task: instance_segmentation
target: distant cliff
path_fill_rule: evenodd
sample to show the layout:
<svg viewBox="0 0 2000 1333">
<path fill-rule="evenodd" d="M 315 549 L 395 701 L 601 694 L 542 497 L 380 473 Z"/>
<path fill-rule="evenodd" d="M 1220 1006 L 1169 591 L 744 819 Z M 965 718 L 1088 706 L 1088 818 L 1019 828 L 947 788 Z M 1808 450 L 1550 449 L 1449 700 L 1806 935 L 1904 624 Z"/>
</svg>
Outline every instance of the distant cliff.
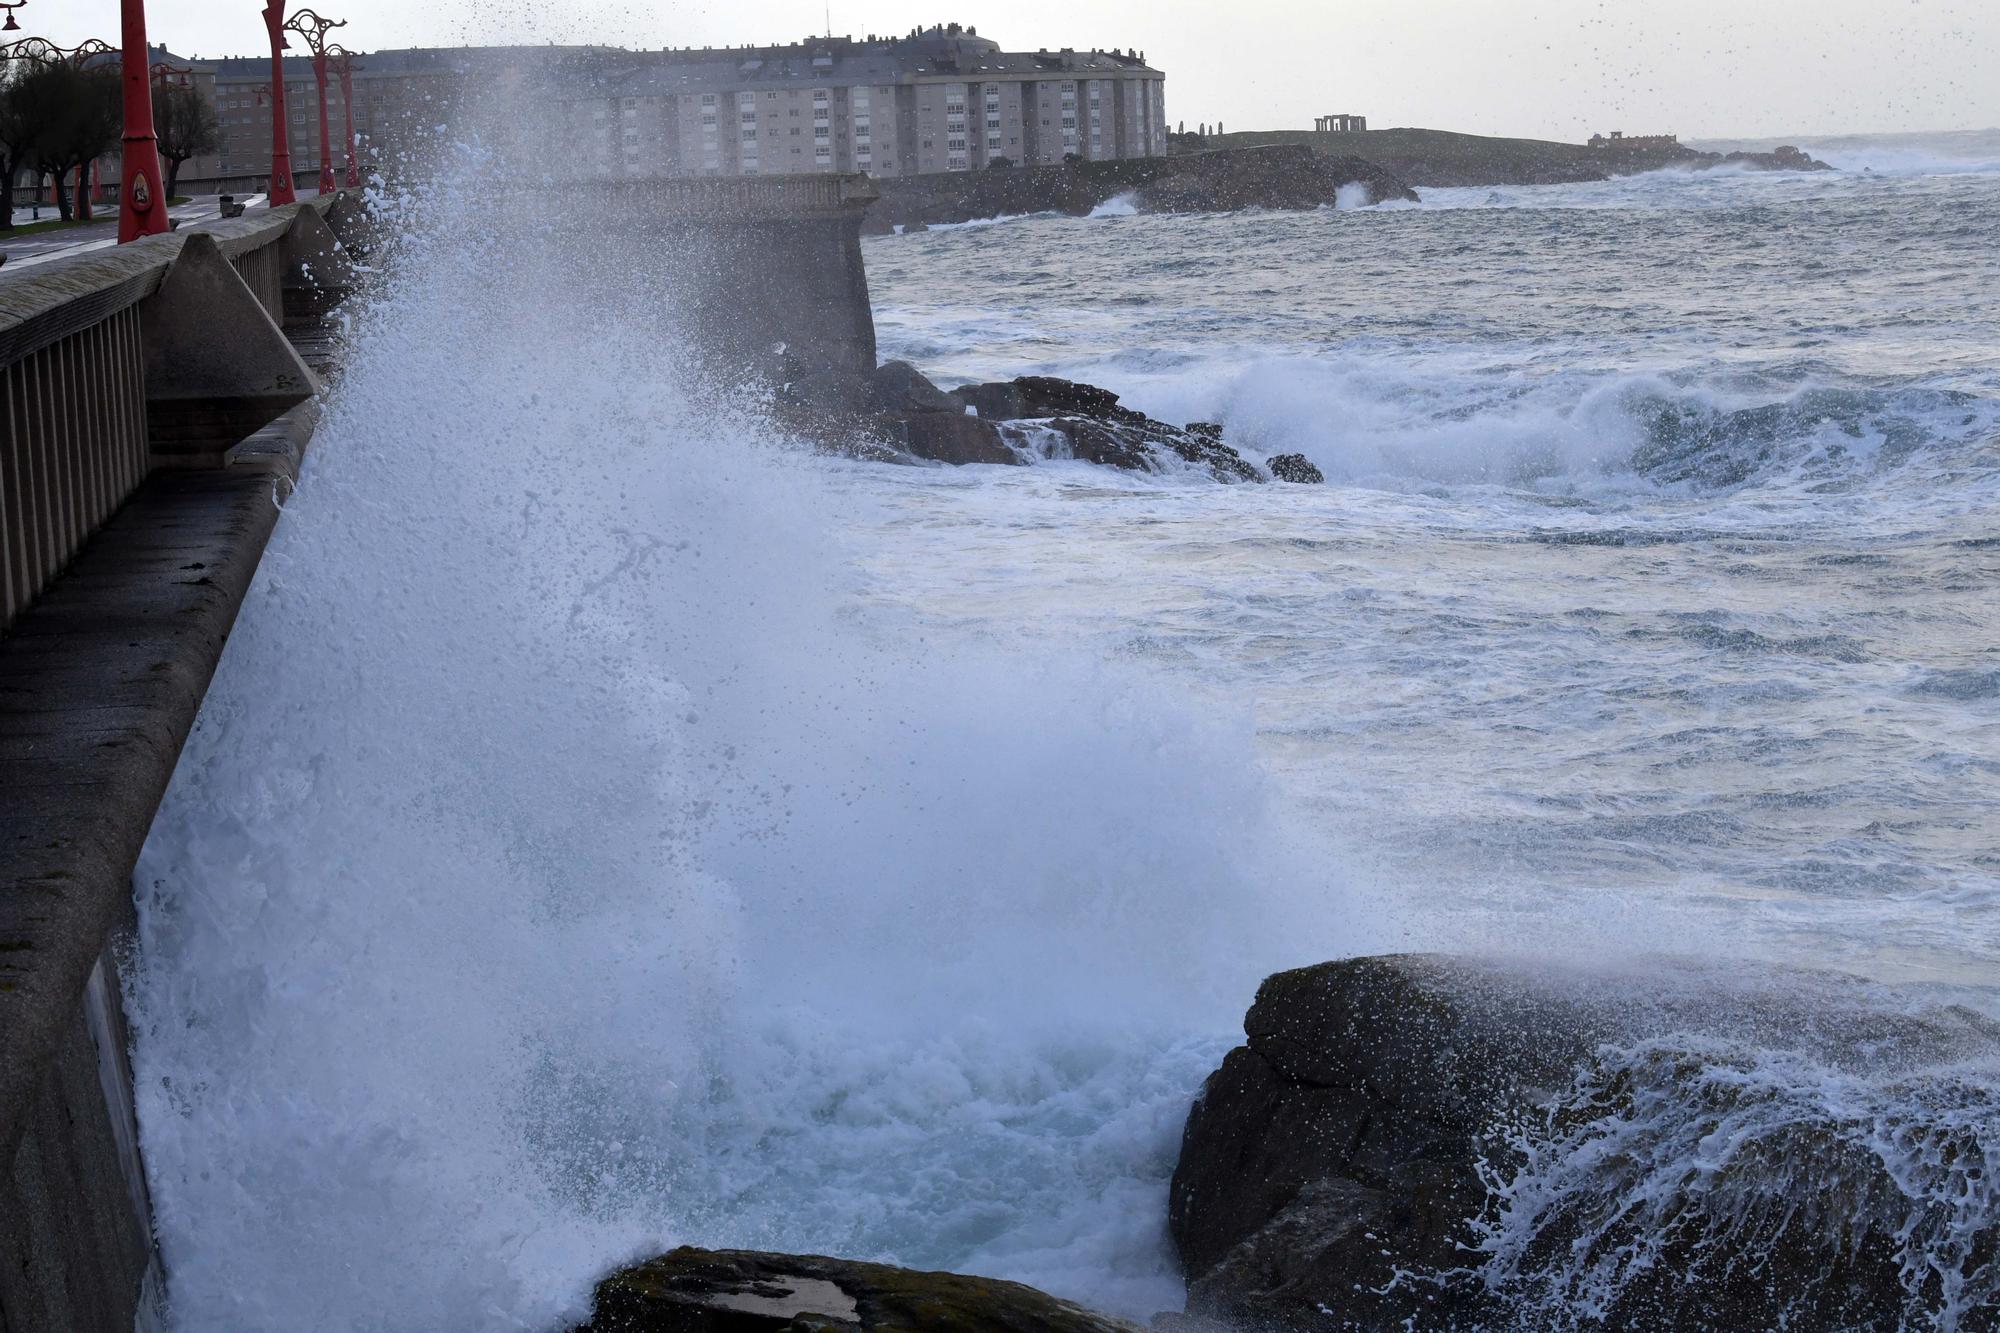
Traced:
<svg viewBox="0 0 2000 1333">
<path fill-rule="evenodd" d="M 1773 170 L 1830 170 L 1796 148 L 1781 148 L 1769 154 L 1714 154 L 1676 145 L 1670 148 L 1630 151 L 1548 141 L 1489 137 L 1435 130 L 1402 128 L 1333 135 L 1304 131 L 1249 132 L 1210 137 L 1204 142 L 1224 149 L 1302 147 L 1342 159 L 1362 158 L 1418 188 L 1478 187 L 1592 182 L 1667 168 L 1698 170 L 1733 164 Z"/>
<path fill-rule="evenodd" d="M 1347 186 L 1362 185 L 1368 203 L 1417 199 L 1415 192 L 1393 173 L 1367 160 L 1316 153 L 1304 146 L 1282 145 L 1267 148 L 1237 149 L 1162 158 L 1075 162 L 1056 166 L 1012 167 L 879 180 L 881 199 L 868 210 L 863 229 L 873 234 L 995 217 L 1050 212 L 1081 216 L 1116 198 L 1129 195 L 1140 212 L 1207 212 L 1247 208 L 1304 209 L 1334 203 Z"/>
</svg>

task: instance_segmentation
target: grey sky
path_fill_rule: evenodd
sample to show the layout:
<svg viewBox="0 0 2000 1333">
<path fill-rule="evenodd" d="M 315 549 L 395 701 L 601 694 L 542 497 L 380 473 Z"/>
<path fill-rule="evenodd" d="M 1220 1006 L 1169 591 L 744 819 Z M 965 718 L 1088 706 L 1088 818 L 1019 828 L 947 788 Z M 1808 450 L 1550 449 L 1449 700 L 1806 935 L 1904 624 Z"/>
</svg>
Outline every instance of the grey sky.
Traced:
<svg viewBox="0 0 2000 1333">
<path fill-rule="evenodd" d="M 1681 133 L 1685 138 L 2000 127 L 2000 0 L 1325 0 L 833 0 L 830 19 L 835 33 L 893 32 L 948 19 L 970 23 L 1009 47 L 1138 47 L 1166 73 L 1169 120 L 1223 121 L 1232 129 L 1304 127 L 1325 111 L 1366 113 L 1375 126 L 1412 125 L 1576 140 L 1597 129 Z M 825 0 L 737 0 L 637 5 L 623 0 L 315 0 L 322 13 L 352 20 L 342 38 L 353 48 L 502 41 L 606 42 L 657 47 L 789 40 L 826 27 Z M 152 39 L 191 54 L 252 54 L 262 43 L 261 0 L 150 0 Z M 116 39 L 118 0 L 33 0 L 18 14 L 25 31 L 71 42 L 88 35 Z"/>
</svg>

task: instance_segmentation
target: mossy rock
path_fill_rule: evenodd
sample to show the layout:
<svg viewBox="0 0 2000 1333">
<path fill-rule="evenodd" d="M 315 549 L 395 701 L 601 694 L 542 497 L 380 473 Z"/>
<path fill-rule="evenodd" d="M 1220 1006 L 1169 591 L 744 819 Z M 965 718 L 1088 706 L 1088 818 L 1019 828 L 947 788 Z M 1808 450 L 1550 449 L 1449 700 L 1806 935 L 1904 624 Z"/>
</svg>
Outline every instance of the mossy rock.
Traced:
<svg viewBox="0 0 2000 1333">
<path fill-rule="evenodd" d="M 817 1256 L 682 1248 L 606 1277 L 597 1288 L 593 1320 L 578 1333 L 832 1333 L 859 1330 L 904 1333 L 1136 1333 L 1137 1326 L 1103 1316 L 1018 1283 Z"/>
</svg>

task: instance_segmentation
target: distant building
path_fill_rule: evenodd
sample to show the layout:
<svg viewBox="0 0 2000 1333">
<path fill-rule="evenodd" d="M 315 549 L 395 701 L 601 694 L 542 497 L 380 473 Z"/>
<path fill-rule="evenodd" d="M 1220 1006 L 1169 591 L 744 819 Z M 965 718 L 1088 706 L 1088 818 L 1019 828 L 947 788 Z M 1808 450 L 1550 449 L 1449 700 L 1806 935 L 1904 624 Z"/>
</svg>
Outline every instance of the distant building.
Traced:
<svg viewBox="0 0 2000 1333">
<path fill-rule="evenodd" d="M 1167 150 L 1162 74 L 1135 52 L 1062 50 L 1010 53 L 972 29 L 949 23 L 897 37 L 828 37 L 769 47 L 640 51 L 593 47 L 511 47 L 392 50 L 356 56 L 354 123 L 366 166 L 388 167 L 429 154 L 468 101 L 497 88 L 543 121 L 555 160 L 543 166 L 554 176 L 587 178 L 852 172 L 891 176 L 978 169 L 1000 160 L 1020 164 L 1162 156 Z M 220 154 L 189 165 L 188 176 L 250 176 L 269 170 L 271 113 L 257 98 L 272 73 L 269 58 L 234 58 L 197 64 L 210 77 L 224 133 Z M 287 57 L 285 65 L 293 167 L 306 182 L 319 171 L 317 93 L 308 59 Z M 344 166 L 342 100 L 337 82 L 328 92 L 335 168 Z"/>
<path fill-rule="evenodd" d="M 1315 124 L 1315 131 L 1323 133 L 1352 133 L 1365 132 L 1368 128 L 1366 116 L 1348 115 L 1330 115 L 1317 118 Z"/>
</svg>

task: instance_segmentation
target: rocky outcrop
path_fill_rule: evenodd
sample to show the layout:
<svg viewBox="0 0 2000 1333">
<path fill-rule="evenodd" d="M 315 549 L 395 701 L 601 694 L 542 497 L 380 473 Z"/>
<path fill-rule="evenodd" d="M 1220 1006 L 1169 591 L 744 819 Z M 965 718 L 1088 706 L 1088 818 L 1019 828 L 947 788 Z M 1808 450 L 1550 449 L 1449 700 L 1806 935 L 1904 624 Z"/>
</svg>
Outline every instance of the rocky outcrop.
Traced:
<svg viewBox="0 0 2000 1333">
<path fill-rule="evenodd" d="M 1133 471 L 1161 473 L 1193 465 L 1223 483 L 1268 481 L 1266 473 L 1223 441 L 1221 427 L 1208 422 L 1179 427 L 1122 406 L 1117 394 L 1098 387 L 1052 377 L 1031 376 L 944 391 L 907 362 L 890 361 L 864 379 L 823 373 L 804 375 L 782 386 L 775 404 L 779 420 L 835 451 L 878 460 L 914 459 L 951 464 L 1023 464 L 1042 459 L 1075 459 Z"/>
<path fill-rule="evenodd" d="M 1767 153 L 1737 151 L 1721 156 L 1721 163 L 1743 165 L 1762 170 L 1785 171 L 1830 171 L 1835 169 L 1828 164 L 1815 159 L 1797 147 L 1786 145 Z"/>
<path fill-rule="evenodd" d="M 1732 163 L 1773 170 L 1831 170 L 1794 147 L 1781 147 L 1770 153 L 1709 153 L 1676 144 L 1649 146 L 1631 140 L 1594 149 L 1584 144 L 1501 138 L 1415 128 L 1397 128 L 1338 134 L 1297 131 L 1235 133 L 1217 140 L 1233 151 L 1282 146 L 1312 149 L 1343 160 L 1359 159 L 1373 164 L 1399 182 L 1418 188 L 1520 186 L 1591 182 L 1666 168 L 1702 169 Z"/>
<path fill-rule="evenodd" d="M 1264 473 L 1222 441 L 1219 427 L 1204 423 L 1185 428 L 1159 421 L 1121 405 L 1118 395 L 1102 388 L 1051 377 L 1028 376 L 1005 382 L 969 385 L 954 391 L 952 396 L 972 407 L 982 419 L 1038 426 L 1060 438 L 1065 456 L 1129 470 L 1157 472 L 1169 469 L 1174 459 L 1206 469 L 1216 480 L 1228 482 L 1264 481 Z"/>
<path fill-rule="evenodd" d="M 1395 200 L 1418 201 L 1417 194 L 1385 168 L 1358 157 L 1316 154 L 1305 147 L 1282 147 L 1206 152 L 1170 159 L 1174 168 L 1135 192 L 1139 211 L 1160 213 L 1223 212 L 1247 208 L 1302 210 L 1338 203 L 1343 189 L 1358 185 L 1366 197 L 1357 201 L 1374 205 Z"/>
<path fill-rule="evenodd" d="M 1635 979 L 1552 974 L 1440 957 L 1350 959 L 1267 979 L 1245 1021 L 1248 1042 L 1228 1055 L 1191 1110 L 1170 1195 L 1170 1227 L 1188 1276 L 1190 1312 L 1247 1328 L 1692 1330 L 2000 1328 L 2000 1214 L 1990 1168 L 2000 1157 L 2000 1101 L 1987 1077 L 2000 1053 L 2000 1026 L 1965 1011 L 1878 1004 L 1858 982 L 1789 976 L 1760 986 L 1703 972 Z"/>
<path fill-rule="evenodd" d="M 1325 478 L 1319 468 L 1303 455 L 1293 453 L 1272 456 L 1267 463 L 1275 480 L 1298 484 L 1323 484 Z"/>
<path fill-rule="evenodd" d="M 1418 198 L 1408 185 L 1380 165 L 1363 159 L 1320 156 L 1303 147 L 1282 146 L 1273 148 L 1233 149 L 1160 158 L 1083 161 L 1050 166 L 1013 167 L 885 179 L 877 183 L 882 194 L 864 219 L 864 231 L 874 235 L 988 218 L 1044 213 L 1084 216 L 1113 198 L 1130 194 L 1141 212 L 1211 212 L 1252 207 L 1302 209 L 1334 204 L 1344 186 L 1364 185 L 1371 202 Z"/>
<path fill-rule="evenodd" d="M 872 1330 L 905 1333 L 1137 1333 L 1136 1326 L 1100 1315 L 1017 1283 L 945 1273 L 919 1272 L 889 1266 L 826 1257 L 682 1248 L 607 1277 L 597 1287 L 592 1320 L 577 1333 L 842 1333 Z"/>
</svg>

